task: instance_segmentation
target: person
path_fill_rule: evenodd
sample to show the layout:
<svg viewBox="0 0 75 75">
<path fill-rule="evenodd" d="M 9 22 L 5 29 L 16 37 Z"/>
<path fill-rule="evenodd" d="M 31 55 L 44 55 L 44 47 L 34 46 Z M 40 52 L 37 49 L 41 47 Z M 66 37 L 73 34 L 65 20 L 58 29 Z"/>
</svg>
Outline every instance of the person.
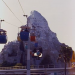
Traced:
<svg viewBox="0 0 75 75">
<path fill-rule="evenodd" d="M 24 30 L 27 32 L 29 32 L 27 28 Z"/>
<path fill-rule="evenodd" d="M 1 32 L 0 30 L 0 35 L 2 35 Z"/>
</svg>

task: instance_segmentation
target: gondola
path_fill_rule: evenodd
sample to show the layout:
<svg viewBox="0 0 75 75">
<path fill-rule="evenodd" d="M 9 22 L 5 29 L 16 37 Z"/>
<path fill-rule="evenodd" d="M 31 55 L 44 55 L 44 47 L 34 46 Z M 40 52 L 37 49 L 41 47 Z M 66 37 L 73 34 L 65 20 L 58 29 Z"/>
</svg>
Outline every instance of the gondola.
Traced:
<svg viewBox="0 0 75 75">
<path fill-rule="evenodd" d="M 4 44 L 7 43 L 7 31 L 6 31 L 2 29 L 0 29 L 0 44 Z"/>
<path fill-rule="evenodd" d="M 21 26 L 20 29 L 21 27 L 20 35 L 20 39 L 23 41 L 28 41 L 29 37 L 29 27 L 27 26 Z"/>
</svg>

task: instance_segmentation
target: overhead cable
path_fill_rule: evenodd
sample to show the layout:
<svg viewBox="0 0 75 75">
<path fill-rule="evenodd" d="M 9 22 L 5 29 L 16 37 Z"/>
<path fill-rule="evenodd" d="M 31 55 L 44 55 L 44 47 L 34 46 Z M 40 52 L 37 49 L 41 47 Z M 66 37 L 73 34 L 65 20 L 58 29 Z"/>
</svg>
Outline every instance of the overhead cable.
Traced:
<svg viewBox="0 0 75 75">
<path fill-rule="evenodd" d="M 18 28 L 19 27 L 6 21 L 5 22 L 7 23 Z"/>
<path fill-rule="evenodd" d="M 25 14 L 21 4 L 19 0 L 18 1 L 20 6 L 25 16 Z"/>
<path fill-rule="evenodd" d="M 2 0 L 4 3 L 13 14 L 19 21 L 23 24 L 17 17 L 8 6 L 3 0 Z"/>
<path fill-rule="evenodd" d="M 4 22 L 5 22 L 13 26 L 18 27 L 18 26 L 10 23 L 4 20 Z M 1 18 L 0 17 L 0 19 L 1 19 Z"/>
</svg>

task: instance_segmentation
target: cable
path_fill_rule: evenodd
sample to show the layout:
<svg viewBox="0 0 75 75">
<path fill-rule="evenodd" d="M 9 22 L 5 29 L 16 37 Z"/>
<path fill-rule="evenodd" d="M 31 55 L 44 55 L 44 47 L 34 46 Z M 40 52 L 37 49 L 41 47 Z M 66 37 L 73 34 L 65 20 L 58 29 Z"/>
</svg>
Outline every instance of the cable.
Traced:
<svg viewBox="0 0 75 75">
<path fill-rule="evenodd" d="M 2 0 L 4 3 L 13 14 L 19 21 L 23 24 L 17 17 L 8 6 L 3 0 Z"/>
<path fill-rule="evenodd" d="M 5 22 L 13 26 L 18 27 L 18 26 L 10 23 L 4 20 L 4 22 Z M 0 17 L 0 19 L 1 19 L 1 18 Z"/>
<path fill-rule="evenodd" d="M 29 16 L 25 15 L 25 14 L 21 4 L 19 0 L 18 1 L 20 6 L 24 14 L 23 16 L 27 18 Z"/>
<path fill-rule="evenodd" d="M 18 1 L 22 10 L 25 16 L 25 14 L 21 4 L 19 0 Z"/>
<path fill-rule="evenodd" d="M 5 21 L 7 23 L 13 26 L 17 27 L 19 27 L 15 25 Z"/>
</svg>

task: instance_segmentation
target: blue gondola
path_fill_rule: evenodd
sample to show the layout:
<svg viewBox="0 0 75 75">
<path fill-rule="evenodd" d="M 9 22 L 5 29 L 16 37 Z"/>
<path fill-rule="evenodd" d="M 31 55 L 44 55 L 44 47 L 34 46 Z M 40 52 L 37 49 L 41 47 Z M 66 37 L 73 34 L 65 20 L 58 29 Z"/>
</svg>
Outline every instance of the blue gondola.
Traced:
<svg viewBox="0 0 75 75">
<path fill-rule="evenodd" d="M 23 41 L 28 41 L 29 37 L 29 32 L 25 31 L 21 31 L 20 34 L 20 39 Z"/>
<path fill-rule="evenodd" d="M 2 29 L 0 29 L 0 44 L 4 44 L 8 42 L 7 41 L 6 31 Z"/>
<path fill-rule="evenodd" d="M 21 27 L 20 35 L 20 39 L 23 41 L 28 41 L 29 37 L 29 33 L 28 28 L 25 28 Z"/>
</svg>

